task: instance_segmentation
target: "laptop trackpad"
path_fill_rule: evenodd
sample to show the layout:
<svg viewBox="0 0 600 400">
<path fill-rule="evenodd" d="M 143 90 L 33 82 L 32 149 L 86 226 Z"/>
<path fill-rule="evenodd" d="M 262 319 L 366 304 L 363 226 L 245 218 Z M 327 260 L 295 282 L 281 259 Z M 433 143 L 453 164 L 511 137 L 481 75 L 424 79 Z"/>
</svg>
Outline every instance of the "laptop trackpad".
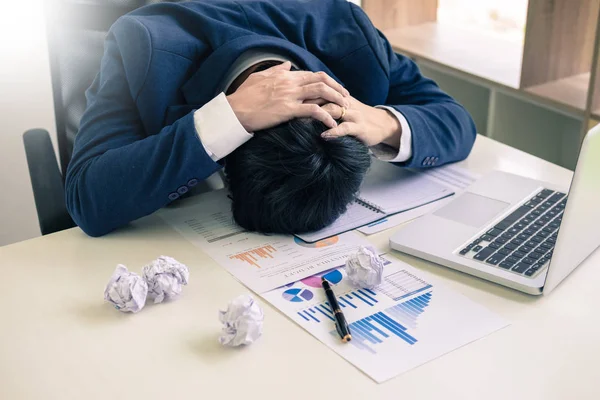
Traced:
<svg viewBox="0 0 600 400">
<path fill-rule="evenodd" d="M 492 219 L 507 208 L 511 204 L 482 196 L 470 192 L 466 192 L 459 197 L 434 213 L 434 215 L 477 228 L 489 223 Z"/>
</svg>

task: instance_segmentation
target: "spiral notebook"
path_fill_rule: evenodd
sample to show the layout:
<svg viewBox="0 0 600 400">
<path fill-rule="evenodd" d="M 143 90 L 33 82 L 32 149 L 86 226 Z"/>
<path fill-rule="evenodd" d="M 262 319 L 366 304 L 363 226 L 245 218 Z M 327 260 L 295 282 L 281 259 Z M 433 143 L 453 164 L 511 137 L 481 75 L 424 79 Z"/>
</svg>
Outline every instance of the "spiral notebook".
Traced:
<svg viewBox="0 0 600 400">
<path fill-rule="evenodd" d="M 372 165 L 363 182 L 355 201 L 349 205 L 347 211 L 332 224 L 324 229 L 314 232 L 295 235 L 305 242 L 312 243 L 369 224 L 388 216 L 415 208 L 453 195 L 454 191 L 443 185 L 429 178 L 425 174 L 406 169 L 393 164 L 373 159 Z"/>
</svg>

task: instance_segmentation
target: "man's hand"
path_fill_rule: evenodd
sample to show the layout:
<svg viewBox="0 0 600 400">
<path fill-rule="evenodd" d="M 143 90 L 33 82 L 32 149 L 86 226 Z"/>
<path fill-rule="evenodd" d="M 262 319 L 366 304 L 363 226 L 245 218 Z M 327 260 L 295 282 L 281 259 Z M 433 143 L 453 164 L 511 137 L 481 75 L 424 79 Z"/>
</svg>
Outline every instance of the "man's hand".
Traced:
<svg viewBox="0 0 600 400">
<path fill-rule="evenodd" d="M 332 103 L 341 107 L 349 107 L 349 92 L 324 72 L 290 71 L 291 63 L 286 62 L 261 72 L 251 74 L 245 82 L 233 93 L 227 97 L 228 101 L 243 127 L 250 132 L 266 129 L 298 117 L 311 117 L 320 121 L 330 128 L 335 128 L 337 124 L 334 119 L 320 104 Z"/>
<path fill-rule="evenodd" d="M 350 96 L 350 107 L 346 109 L 342 122 L 336 127 L 330 129 L 322 134 L 323 139 L 331 139 L 348 135 L 354 136 L 360 140 L 368 146 L 373 146 L 382 143 L 384 143 L 398 149 L 400 145 L 400 138 L 402 133 L 400 124 L 397 118 L 392 114 L 386 110 L 372 107 L 364 104 Z M 343 109 L 338 104 L 327 104 L 321 107 L 336 119 L 342 118 Z"/>
</svg>

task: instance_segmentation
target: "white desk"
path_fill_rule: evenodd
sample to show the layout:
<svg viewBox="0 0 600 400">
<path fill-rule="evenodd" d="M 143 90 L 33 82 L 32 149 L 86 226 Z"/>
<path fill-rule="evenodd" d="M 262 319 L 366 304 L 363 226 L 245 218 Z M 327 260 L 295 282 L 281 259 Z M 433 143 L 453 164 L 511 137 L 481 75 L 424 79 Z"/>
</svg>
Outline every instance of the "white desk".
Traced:
<svg viewBox="0 0 600 400">
<path fill-rule="evenodd" d="M 513 325 L 379 386 L 266 303 L 265 335 L 252 346 L 242 349 L 225 349 L 216 342 L 220 327 L 216 311 L 233 297 L 248 291 L 222 268 L 155 217 L 147 217 L 120 231 L 100 239 L 86 237 L 78 228 L 0 248 L 0 399 L 236 399 L 600 399 L 600 254 L 591 257 L 549 297 L 532 297 L 394 252 L 394 256 L 437 276 L 450 286 L 508 319 Z M 123 263 L 139 273 L 142 265 L 162 254 L 173 256 L 191 267 L 191 280 L 179 301 L 148 307 L 136 315 L 121 314 L 103 302 L 103 289 L 117 263 Z M 496 168 L 566 185 L 570 180 L 571 172 L 480 136 L 471 157 L 462 164 L 481 174 Z M 388 249 L 389 230 L 369 238 L 379 247 Z"/>
</svg>

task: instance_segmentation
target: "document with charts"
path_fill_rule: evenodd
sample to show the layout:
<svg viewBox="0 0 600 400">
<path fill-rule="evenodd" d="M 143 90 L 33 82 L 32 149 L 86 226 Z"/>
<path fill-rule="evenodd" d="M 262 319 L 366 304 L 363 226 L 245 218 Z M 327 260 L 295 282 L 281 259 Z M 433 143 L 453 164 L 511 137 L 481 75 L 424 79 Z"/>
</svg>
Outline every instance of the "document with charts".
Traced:
<svg viewBox="0 0 600 400">
<path fill-rule="evenodd" d="M 382 284 L 372 290 L 355 288 L 348 283 L 343 268 L 335 269 L 309 277 L 261 295 L 299 325 L 377 382 L 382 382 L 485 336 L 508 325 L 503 319 L 471 300 L 437 283 L 422 272 L 400 261 L 388 262 L 384 269 L 384 278 Z M 350 326 L 352 340 L 348 343 L 342 343 L 335 329 L 333 314 L 321 285 L 321 275 L 332 283 L 341 308 Z"/>
<path fill-rule="evenodd" d="M 360 236 L 352 232 L 335 236 L 310 244 L 292 236 L 280 235 L 263 235 L 246 231 L 234 222 L 231 210 L 231 202 L 225 190 L 219 190 L 182 201 L 179 206 L 163 209 L 157 214 L 189 241 L 200 248 L 249 288 L 259 293 L 270 290 L 344 263 L 347 256 L 355 251 L 361 245 L 369 245 Z"/>
</svg>

